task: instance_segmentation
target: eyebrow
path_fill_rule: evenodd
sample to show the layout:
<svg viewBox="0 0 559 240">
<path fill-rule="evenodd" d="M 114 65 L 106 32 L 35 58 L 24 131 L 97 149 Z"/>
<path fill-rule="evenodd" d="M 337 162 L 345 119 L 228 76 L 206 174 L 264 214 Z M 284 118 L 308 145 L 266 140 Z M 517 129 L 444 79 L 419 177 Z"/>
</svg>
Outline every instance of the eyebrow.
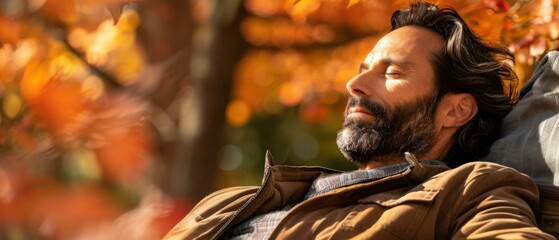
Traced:
<svg viewBox="0 0 559 240">
<path fill-rule="evenodd" d="M 394 65 L 401 67 L 405 69 L 411 68 L 412 64 L 412 62 L 408 60 L 388 57 L 382 57 L 382 58 L 378 60 L 378 64 L 387 65 L 387 66 Z M 359 68 L 359 72 L 370 68 L 371 66 L 372 65 L 365 61 L 360 64 Z"/>
</svg>

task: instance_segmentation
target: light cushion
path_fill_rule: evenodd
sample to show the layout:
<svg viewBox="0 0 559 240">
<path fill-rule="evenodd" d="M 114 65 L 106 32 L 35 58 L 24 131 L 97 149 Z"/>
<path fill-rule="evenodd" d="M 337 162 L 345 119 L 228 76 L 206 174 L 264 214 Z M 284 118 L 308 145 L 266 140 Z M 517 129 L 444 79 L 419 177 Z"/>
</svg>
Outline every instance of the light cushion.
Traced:
<svg viewBox="0 0 559 240">
<path fill-rule="evenodd" d="M 551 51 L 541 60 L 532 77 L 523 88 L 521 92 L 521 100 L 505 118 L 502 123 L 500 138 L 492 145 L 490 153 L 481 160 L 494 162 L 512 167 L 532 177 L 538 185 L 549 186 L 559 186 L 559 85 L 559 52 Z"/>
</svg>

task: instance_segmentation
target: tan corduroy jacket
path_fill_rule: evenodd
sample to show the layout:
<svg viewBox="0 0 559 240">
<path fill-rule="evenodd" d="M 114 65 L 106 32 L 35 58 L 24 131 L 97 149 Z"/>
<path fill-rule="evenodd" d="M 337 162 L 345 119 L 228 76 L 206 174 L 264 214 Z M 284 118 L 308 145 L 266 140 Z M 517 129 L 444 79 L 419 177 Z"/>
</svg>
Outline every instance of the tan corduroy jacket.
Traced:
<svg viewBox="0 0 559 240">
<path fill-rule="evenodd" d="M 362 183 L 336 189 L 319 196 L 303 201 L 288 211 L 272 233 L 270 239 L 428 239 L 556 239 L 537 228 L 534 214 L 537 210 L 538 202 L 538 190 L 530 178 L 510 168 L 487 162 L 476 162 L 466 164 L 454 169 L 449 169 L 445 167 L 420 164 L 412 155 L 408 155 L 407 160 L 412 166 L 402 173 L 370 182 Z M 301 199 L 317 176 L 324 172 L 331 173 L 336 171 L 318 167 L 304 167 L 274 166 L 268 153 L 262 187 L 234 187 L 215 192 L 204 199 L 179 223 L 169 232 L 165 239 L 218 239 L 230 228 L 251 216 L 279 209 Z"/>
</svg>

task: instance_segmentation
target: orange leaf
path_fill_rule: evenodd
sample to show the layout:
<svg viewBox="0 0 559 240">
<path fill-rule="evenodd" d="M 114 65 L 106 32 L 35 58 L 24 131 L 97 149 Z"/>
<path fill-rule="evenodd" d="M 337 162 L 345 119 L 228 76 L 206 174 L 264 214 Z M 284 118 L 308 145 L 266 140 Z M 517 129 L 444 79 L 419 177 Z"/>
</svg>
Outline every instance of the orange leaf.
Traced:
<svg viewBox="0 0 559 240">
<path fill-rule="evenodd" d="M 12 130 L 15 141 L 17 141 L 18 145 L 22 147 L 26 150 L 30 152 L 35 151 L 38 144 L 31 134 L 20 126 L 12 126 Z"/>
<path fill-rule="evenodd" d="M 20 84 L 21 93 L 25 100 L 30 104 L 36 103 L 39 96 L 43 88 L 50 80 L 51 76 L 49 72 L 49 64 L 44 62 L 36 61 L 31 61 L 26 67 L 22 78 Z"/>
<path fill-rule="evenodd" d="M 36 199 L 41 207 L 41 211 L 45 213 L 42 225 L 48 226 L 47 231 L 43 230 L 43 234 L 54 236 L 54 239 L 64 239 L 75 234 L 80 229 L 86 226 L 97 225 L 103 222 L 112 220 L 119 216 L 123 211 L 122 207 L 117 204 L 112 197 L 106 190 L 96 186 L 81 185 L 70 188 L 61 189 L 43 197 L 42 199 Z"/>
<path fill-rule="evenodd" d="M 148 162 L 151 150 L 150 132 L 144 127 L 134 126 L 124 130 L 125 132 L 112 137 L 111 138 L 108 143 L 96 150 L 101 167 L 109 180 L 126 184 L 134 183 L 145 177 L 146 172 L 149 162 Z"/>
<path fill-rule="evenodd" d="M 9 184 L 13 195 L 8 199 L 1 199 L 4 201 L 0 201 L 0 224 L 5 226 L 6 223 L 24 225 L 32 220 L 44 219 L 46 208 L 43 207 L 46 205 L 41 203 L 50 196 L 55 195 L 56 187 L 53 183 L 44 179 L 31 178 L 16 169 L 17 174 L 10 173 L 15 169 L 9 169 L 8 178 L 3 180 L 10 180 Z"/>
<path fill-rule="evenodd" d="M 303 22 L 306 20 L 307 16 L 314 12 L 315 11 L 320 8 L 321 4 L 320 0 L 298 0 L 293 6 L 290 12 L 291 17 L 295 20 L 298 21 Z"/>
<path fill-rule="evenodd" d="M 17 42 L 21 37 L 23 30 L 24 25 L 22 23 L 4 18 L 0 13 L 0 43 L 10 43 L 15 45 Z"/>
<path fill-rule="evenodd" d="M 347 7 L 348 8 L 360 2 L 360 0 L 349 0 Z"/>
<path fill-rule="evenodd" d="M 81 95 L 81 84 L 75 82 L 55 80 L 50 80 L 41 90 L 37 97 L 37 101 L 30 103 L 30 105 L 39 118 L 47 124 L 47 127 L 56 132 L 63 130 L 67 126 L 76 122 L 80 116 L 88 107 L 85 101 L 85 97 Z"/>
<path fill-rule="evenodd" d="M 76 7 L 75 5 L 76 1 L 72 0 L 47 0 L 41 9 L 42 12 L 48 17 L 55 20 L 67 23 L 71 23 L 77 20 L 78 16 L 77 17 Z"/>
</svg>

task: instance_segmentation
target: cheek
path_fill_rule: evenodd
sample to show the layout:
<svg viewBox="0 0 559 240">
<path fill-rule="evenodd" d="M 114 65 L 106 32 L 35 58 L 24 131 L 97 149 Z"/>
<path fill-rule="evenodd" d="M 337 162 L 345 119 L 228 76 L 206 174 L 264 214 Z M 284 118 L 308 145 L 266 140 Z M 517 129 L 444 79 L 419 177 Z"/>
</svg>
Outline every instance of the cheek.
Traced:
<svg viewBox="0 0 559 240">
<path fill-rule="evenodd" d="M 399 93 L 404 93 L 409 92 L 412 90 L 408 83 L 405 82 L 407 81 L 399 80 L 387 80 L 385 83 L 385 87 L 387 91 L 388 92 L 393 94 L 394 93 L 398 94 Z"/>
<path fill-rule="evenodd" d="M 399 104 L 406 103 L 412 101 L 420 96 L 425 95 L 424 90 L 419 86 L 414 85 L 407 81 L 401 80 L 387 80 L 384 85 L 386 93 L 385 98 L 388 104 L 392 106 L 395 104 L 401 103 Z"/>
<path fill-rule="evenodd" d="M 432 92 L 433 84 L 429 82 L 421 81 L 419 79 L 409 80 L 405 80 L 389 79 L 391 80 L 386 80 L 384 86 L 388 94 L 395 97 L 395 98 L 400 100 L 406 102 L 406 100 L 417 98 L 419 96 L 424 96 Z"/>
</svg>

